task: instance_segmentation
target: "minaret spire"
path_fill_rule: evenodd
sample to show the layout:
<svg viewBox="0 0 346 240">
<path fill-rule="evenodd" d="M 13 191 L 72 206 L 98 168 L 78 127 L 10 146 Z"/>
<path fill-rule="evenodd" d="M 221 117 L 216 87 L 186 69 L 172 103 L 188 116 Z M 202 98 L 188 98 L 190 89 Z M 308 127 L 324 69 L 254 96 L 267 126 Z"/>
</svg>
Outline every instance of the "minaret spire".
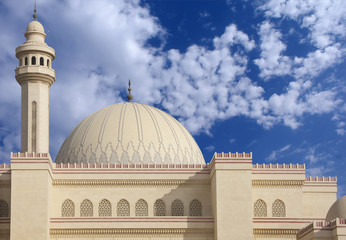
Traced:
<svg viewBox="0 0 346 240">
<path fill-rule="evenodd" d="M 129 78 L 129 89 L 128 87 L 129 94 L 127 95 L 127 99 L 128 99 L 130 103 L 133 97 L 131 94 L 132 89 L 131 88 L 131 82 Z"/>
<path fill-rule="evenodd" d="M 37 12 L 36 6 L 36 2 L 35 0 L 34 8 L 34 12 L 33 17 L 35 22 L 37 20 L 38 16 L 36 12 Z"/>
</svg>

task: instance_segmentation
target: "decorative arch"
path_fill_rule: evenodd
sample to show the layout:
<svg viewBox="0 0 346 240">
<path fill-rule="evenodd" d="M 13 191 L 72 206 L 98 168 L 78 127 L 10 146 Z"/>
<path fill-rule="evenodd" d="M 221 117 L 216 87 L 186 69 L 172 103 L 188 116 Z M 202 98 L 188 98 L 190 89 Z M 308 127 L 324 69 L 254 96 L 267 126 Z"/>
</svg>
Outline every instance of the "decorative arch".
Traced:
<svg viewBox="0 0 346 240">
<path fill-rule="evenodd" d="M 130 216 L 130 205 L 128 201 L 124 199 L 122 199 L 118 202 L 117 207 L 117 216 Z"/>
<path fill-rule="evenodd" d="M 110 201 L 106 199 L 103 199 L 99 204 L 98 210 L 100 218 L 101 217 L 107 217 L 112 216 L 112 209 Z"/>
<path fill-rule="evenodd" d="M 36 57 L 34 56 L 32 56 L 31 61 L 31 65 L 36 65 Z"/>
<path fill-rule="evenodd" d="M 83 201 L 80 206 L 80 216 L 83 217 L 92 217 L 93 215 L 93 205 L 91 201 L 87 199 L 83 200 Z"/>
<path fill-rule="evenodd" d="M 258 199 L 254 204 L 254 217 L 267 217 L 267 207 L 266 203 L 262 199 Z"/>
<path fill-rule="evenodd" d="M 3 200 L 0 200 L 0 217 L 9 217 L 9 208 L 7 202 Z"/>
<path fill-rule="evenodd" d="M 72 200 L 68 199 L 64 201 L 62 205 L 61 210 L 62 217 L 74 217 L 75 215 L 75 206 Z"/>
<path fill-rule="evenodd" d="M 283 201 L 279 199 L 276 199 L 272 205 L 272 216 L 275 217 L 286 217 L 286 212 L 285 205 Z"/>
<path fill-rule="evenodd" d="M 138 216 L 148 216 L 148 206 L 147 202 L 143 199 L 139 199 L 135 205 L 135 215 Z"/>
<path fill-rule="evenodd" d="M 191 201 L 189 206 L 189 210 L 190 216 L 202 216 L 202 205 L 200 201 L 196 199 L 195 199 Z"/>
<path fill-rule="evenodd" d="M 165 202 L 161 199 L 157 199 L 154 204 L 154 209 L 153 207 L 154 212 L 153 216 L 166 216 L 166 209 Z"/>
<path fill-rule="evenodd" d="M 184 206 L 182 201 L 178 199 L 177 199 L 173 201 L 171 207 L 171 215 L 174 216 L 184 216 Z"/>
</svg>

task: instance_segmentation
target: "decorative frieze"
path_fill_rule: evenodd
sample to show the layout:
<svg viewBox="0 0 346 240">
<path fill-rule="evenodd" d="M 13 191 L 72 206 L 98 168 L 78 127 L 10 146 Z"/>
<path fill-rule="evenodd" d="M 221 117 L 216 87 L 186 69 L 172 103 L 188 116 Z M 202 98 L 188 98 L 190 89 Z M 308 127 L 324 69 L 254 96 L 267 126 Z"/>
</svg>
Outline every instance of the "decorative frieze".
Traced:
<svg viewBox="0 0 346 240">
<path fill-rule="evenodd" d="M 299 229 L 254 229 L 253 231 L 254 237 L 263 238 L 296 238 L 296 237 L 298 233 Z"/>
<path fill-rule="evenodd" d="M 101 237 L 117 236 L 122 237 L 147 237 L 151 236 L 156 237 L 166 236 L 173 237 L 189 236 L 194 236 L 213 237 L 214 233 L 213 229 L 183 229 L 176 229 L 51 229 L 50 232 L 51 237 Z"/>
<path fill-rule="evenodd" d="M 210 179 L 202 180 L 174 180 L 176 179 L 169 180 L 165 180 L 157 179 L 159 180 L 147 179 L 107 179 L 103 180 L 97 179 L 57 179 L 53 181 L 53 186 L 56 187 L 115 187 L 113 186 L 122 187 L 210 187 Z"/>
<path fill-rule="evenodd" d="M 253 180 L 252 182 L 252 186 L 258 188 L 267 188 L 272 187 L 289 188 L 298 188 L 303 186 L 304 182 L 304 180 Z"/>
<path fill-rule="evenodd" d="M 273 170 L 271 169 L 277 170 L 281 170 L 279 169 L 286 170 L 305 170 L 305 164 L 264 164 L 260 164 L 256 163 L 258 164 L 253 164 L 253 169 L 256 170 Z"/>
</svg>

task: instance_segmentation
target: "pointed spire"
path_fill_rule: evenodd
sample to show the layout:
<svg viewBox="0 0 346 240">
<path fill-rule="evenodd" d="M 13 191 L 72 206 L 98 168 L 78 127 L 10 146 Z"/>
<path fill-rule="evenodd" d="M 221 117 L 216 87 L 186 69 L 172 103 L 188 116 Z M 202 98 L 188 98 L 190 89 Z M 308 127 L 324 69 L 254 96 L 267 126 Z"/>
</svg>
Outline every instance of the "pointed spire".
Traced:
<svg viewBox="0 0 346 240">
<path fill-rule="evenodd" d="M 128 87 L 129 94 L 127 95 L 127 99 L 128 99 L 130 103 L 133 97 L 131 94 L 131 89 L 132 91 L 131 86 L 131 82 L 129 78 L 129 89 Z"/>
<path fill-rule="evenodd" d="M 34 12 L 33 17 L 35 22 L 37 19 L 38 15 L 36 13 L 37 11 L 36 6 L 36 2 L 35 0 Z"/>
</svg>

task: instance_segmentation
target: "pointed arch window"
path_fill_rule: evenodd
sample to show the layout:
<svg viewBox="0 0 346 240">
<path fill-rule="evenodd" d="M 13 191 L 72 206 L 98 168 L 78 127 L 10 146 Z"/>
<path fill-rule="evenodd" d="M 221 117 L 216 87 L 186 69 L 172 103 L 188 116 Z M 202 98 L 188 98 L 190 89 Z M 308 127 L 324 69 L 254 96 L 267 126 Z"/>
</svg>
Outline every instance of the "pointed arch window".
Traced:
<svg viewBox="0 0 346 240">
<path fill-rule="evenodd" d="M 98 209 L 100 218 L 101 216 L 104 217 L 112 216 L 112 210 L 110 201 L 106 200 L 108 199 L 104 199 L 99 203 L 99 207 Z"/>
<path fill-rule="evenodd" d="M 166 216 L 166 209 L 165 202 L 163 200 L 159 199 L 155 201 L 154 206 L 154 216 Z"/>
<path fill-rule="evenodd" d="M 91 201 L 87 199 L 83 200 L 83 201 L 80 206 L 80 216 L 83 217 L 92 217 L 93 215 L 93 205 Z"/>
<path fill-rule="evenodd" d="M 140 199 L 140 201 L 139 199 L 135 205 L 135 215 L 138 216 L 148 216 L 148 205 L 146 201 L 142 199 Z"/>
<path fill-rule="evenodd" d="M 25 57 L 24 62 L 25 62 L 25 66 L 29 65 L 28 64 L 28 57 Z"/>
<path fill-rule="evenodd" d="M 44 66 L 44 58 L 42 57 L 40 57 L 40 65 L 43 66 Z"/>
<path fill-rule="evenodd" d="M 266 203 L 262 199 L 258 199 L 254 204 L 254 217 L 267 217 L 267 207 Z"/>
<path fill-rule="evenodd" d="M 0 217 L 9 217 L 9 209 L 8 205 L 4 200 L 0 200 Z"/>
<path fill-rule="evenodd" d="M 182 201 L 178 199 L 177 199 L 173 201 L 171 207 L 171 212 L 172 216 L 184 216 L 184 206 Z"/>
<path fill-rule="evenodd" d="M 62 217 L 74 217 L 75 215 L 75 206 L 72 200 L 68 199 L 64 201 L 62 205 L 61 210 Z"/>
<path fill-rule="evenodd" d="M 122 199 L 118 202 L 117 207 L 117 216 L 130 216 L 130 205 L 128 201 L 124 199 Z"/>
<path fill-rule="evenodd" d="M 200 201 L 196 199 L 195 199 L 191 201 L 189 206 L 189 210 L 190 216 L 202 216 L 202 205 Z"/>
<path fill-rule="evenodd" d="M 283 201 L 279 199 L 277 199 L 277 201 L 276 199 L 272 205 L 272 216 L 275 217 L 286 217 L 286 214 L 285 205 Z"/>
<path fill-rule="evenodd" d="M 31 65 L 36 65 L 36 58 L 34 55 L 31 59 Z"/>
</svg>

